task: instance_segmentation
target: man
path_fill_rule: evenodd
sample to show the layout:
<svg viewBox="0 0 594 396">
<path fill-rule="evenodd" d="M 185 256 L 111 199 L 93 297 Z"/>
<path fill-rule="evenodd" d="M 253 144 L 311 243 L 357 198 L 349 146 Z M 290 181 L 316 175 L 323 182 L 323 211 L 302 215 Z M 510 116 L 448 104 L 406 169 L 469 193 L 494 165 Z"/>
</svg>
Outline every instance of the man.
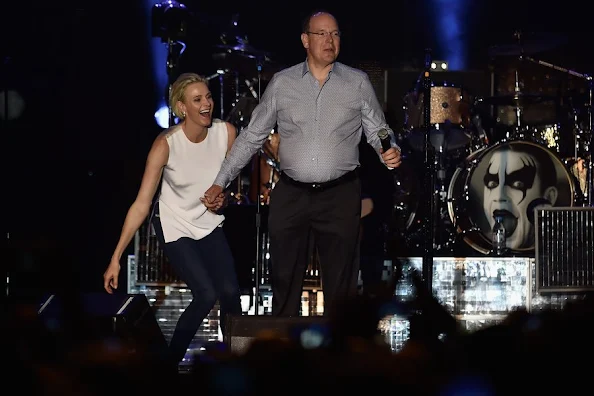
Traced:
<svg viewBox="0 0 594 396">
<path fill-rule="evenodd" d="M 548 153 L 543 150 L 528 150 L 534 146 L 526 145 L 524 149 L 518 144 L 513 144 L 508 146 L 504 146 L 493 153 L 483 178 L 484 186 L 484 198 L 483 202 L 485 214 L 492 229 L 494 222 L 493 214 L 495 210 L 504 210 L 506 215 L 503 222 L 506 229 L 506 243 L 508 248 L 515 250 L 530 248 L 534 246 L 534 226 L 528 217 L 536 202 L 549 204 L 555 206 L 559 193 L 556 183 L 557 176 L 555 167 Z"/>
<path fill-rule="evenodd" d="M 324 11 L 316 11 L 307 18 L 302 27 L 301 40 L 307 54 L 306 61 L 276 73 L 269 83 L 258 106 L 254 109 L 248 127 L 240 134 L 213 184 L 205 193 L 205 198 L 211 202 L 233 180 L 263 144 L 272 129 L 276 127 L 280 138 L 281 177 L 270 196 L 268 225 L 271 257 L 272 313 L 277 316 L 298 316 L 304 274 L 308 258 L 308 241 L 313 237 L 317 246 L 321 269 L 325 314 L 330 313 L 335 304 L 355 295 L 359 268 L 358 246 L 361 206 L 361 187 L 358 173 L 359 161 L 358 145 L 363 131 L 385 165 L 391 169 L 401 165 L 400 153 L 368 77 L 365 73 L 337 62 L 341 41 L 339 26 L 334 16 Z M 384 128 L 389 131 L 392 147 L 384 153 L 377 132 Z"/>
</svg>

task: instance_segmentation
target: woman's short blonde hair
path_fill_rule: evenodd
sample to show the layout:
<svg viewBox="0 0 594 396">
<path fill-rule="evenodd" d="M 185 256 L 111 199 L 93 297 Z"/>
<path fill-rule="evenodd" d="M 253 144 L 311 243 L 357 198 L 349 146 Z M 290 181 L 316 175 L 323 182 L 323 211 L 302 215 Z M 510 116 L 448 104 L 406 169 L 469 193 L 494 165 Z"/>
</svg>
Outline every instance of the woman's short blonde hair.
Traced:
<svg viewBox="0 0 594 396">
<path fill-rule="evenodd" d="M 208 85 L 208 81 L 206 78 L 195 73 L 182 73 L 176 80 L 172 85 L 171 90 L 169 96 L 169 104 L 172 111 L 178 118 L 185 118 L 182 114 L 177 105 L 178 101 L 183 102 L 186 89 L 191 84 L 200 82 Z"/>
</svg>

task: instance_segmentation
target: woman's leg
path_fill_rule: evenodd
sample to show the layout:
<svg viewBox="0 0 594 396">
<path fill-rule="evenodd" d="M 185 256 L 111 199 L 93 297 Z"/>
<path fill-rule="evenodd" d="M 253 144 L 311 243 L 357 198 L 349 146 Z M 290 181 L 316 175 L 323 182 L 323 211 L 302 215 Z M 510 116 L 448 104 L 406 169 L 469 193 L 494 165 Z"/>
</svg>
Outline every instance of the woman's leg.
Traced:
<svg viewBox="0 0 594 396">
<path fill-rule="evenodd" d="M 173 359 L 179 363 L 186 354 L 187 349 L 204 319 L 208 314 L 216 302 L 217 297 L 213 281 L 207 268 L 208 262 L 203 256 L 200 247 L 200 242 L 189 238 L 182 238 L 174 242 L 164 243 L 163 235 L 159 217 L 154 217 L 153 223 L 157 236 L 162 245 L 169 262 L 180 278 L 191 290 L 193 298 L 179 318 L 170 343 L 170 349 Z"/>
<path fill-rule="evenodd" d="M 204 239 L 204 243 L 201 247 L 206 246 L 203 250 L 205 262 L 214 285 L 220 304 L 220 324 L 223 335 L 225 335 L 225 325 L 228 314 L 242 314 L 241 310 L 240 289 L 237 278 L 234 260 L 226 238 L 223 229 L 218 227 L 208 236 Z"/>
</svg>

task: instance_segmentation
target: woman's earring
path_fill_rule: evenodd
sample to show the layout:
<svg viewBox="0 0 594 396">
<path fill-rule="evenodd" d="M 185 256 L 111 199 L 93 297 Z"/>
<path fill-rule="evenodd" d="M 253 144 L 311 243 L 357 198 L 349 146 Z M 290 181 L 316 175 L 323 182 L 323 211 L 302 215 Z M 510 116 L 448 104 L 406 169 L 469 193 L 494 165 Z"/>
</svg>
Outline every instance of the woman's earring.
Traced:
<svg viewBox="0 0 594 396">
<path fill-rule="evenodd" d="M 182 117 L 185 118 L 186 117 L 186 113 L 184 112 L 182 112 Z"/>
</svg>

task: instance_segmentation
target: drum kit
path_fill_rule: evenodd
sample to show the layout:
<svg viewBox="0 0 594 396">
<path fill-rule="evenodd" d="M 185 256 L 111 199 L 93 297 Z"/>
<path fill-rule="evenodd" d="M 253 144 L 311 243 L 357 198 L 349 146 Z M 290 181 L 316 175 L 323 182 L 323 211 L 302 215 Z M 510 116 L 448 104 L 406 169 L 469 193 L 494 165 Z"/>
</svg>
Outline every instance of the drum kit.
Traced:
<svg viewBox="0 0 594 396">
<path fill-rule="evenodd" d="M 272 59 L 270 53 L 256 48 L 250 44 L 247 36 L 241 33 L 238 28 L 238 15 L 235 15 L 227 30 L 219 35 L 219 44 L 215 44 L 212 56 L 213 66 L 216 72 L 208 76 L 209 80 L 218 80 L 218 86 L 213 86 L 213 93 L 217 98 L 217 105 L 220 112 L 218 117 L 233 124 L 237 129 L 239 135 L 249 123 L 251 114 L 260 100 L 261 94 L 274 73 L 283 67 Z M 273 129 L 263 147 L 246 168 L 233 182 L 230 188 L 231 204 L 238 205 L 255 204 L 266 205 L 268 200 L 268 195 L 278 179 L 280 170 L 278 155 L 278 136 Z"/>
<path fill-rule="evenodd" d="M 519 66 L 512 70 L 507 90 L 501 89 L 490 96 L 473 96 L 463 86 L 430 80 L 430 87 L 420 88 L 419 82 L 403 98 L 404 125 L 397 137 L 406 158 L 395 179 L 391 225 L 392 243 L 404 245 L 396 248 L 405 256 L 420 255 L 426 245 L 428 233 L 432 231 L 433 250 L 438 255 L 492 255 L 492 214 L 495 209 L 504 209 L 508 251 L 514 256 L 533 255 L 535 243 L 533 212 L 536 204 L 567 207 L 576 206 L 592 206 L 592 166 L 591 162 L 592 130 L 592 77 L 532 57 L 537 53 L 555 45 L 543 40 L 521 41 L 521 33 L 516 33 L 518 45 L 491 47 L 491 56 L 513 56 L 521 66 L 527 64 L 573 77 L 582 87 L 578 96 L 574 92 L 549 94 L 546 86 L 537 87 L 536 91 L 527 91 L 525 82 L 533 79 Z M 432 174 L 430 185 L 422 185 L 419 171 L 428 161 L 425 171 Z M 429 127 L 425 128 L 425 120 L 429 120 Z"/>
<path fill-rule="evenodd" d="M 474 95 L 463 85 L 432 79 L 421 86 L 421 76 L 411 91 L 403 97 L 404 124 L 397 136 L 406 158 L 398 171 L 395 185 L 390 232 L 398 243 L 405 245 L 405 255 L 416 255 L 426 242 L 428 219 L 433 232 L 433 250 L 440 254 L 451 255 L 459 245 L 481 255 L 491 254 L 492 201 L 504 202 L 497 207 L 507 210 L 508 248 L 513 255 L 531 254 L 534 249 L 534 227 L 530 222 L 527 204 L 541 198 L 554 206 L 592 206 L 591 151 L 592 77 L 534 58 L 535 54 L 559 45 L 553 38 L 522 38 L 520 33 L 516 33 L 517 44 L 490 47 L 490 56 L 515 59 L 516 63 L 499 76 L 500 87 L 489 96 Z M 221 117 L 235 125 L 239 133 L 248 125 L 252 111 L 259 101 L 263 86 L 280 67 L 274 64 L 268 53 L 255 48 L 239 33 L 222 35 L 213 57 L 218 72 L 208 78 L 218 78 L 220 82 Z M 278 180 L 280 169 L 278 152 L 279 136 L 273 129 L 262 149 L 231 186 L 232 204 L 266 206 L 269 194 Z M 535 79 L 528 71 L 527 64 L 546 71 L 570 76 L 578 82 L 579 89 L 562 92 L 556 87 L 553 91 L 546 86 L 551 81 L 546 77 L 538 87 L 528 87 Z M 433 185 L 428 190 L 417 173 L 427 161 L 427 150 L 431 151 L 431 168 Z M 518 163 L 531 172 L 524 172 L 524 179 L 513 181 Z M 223 104 L 229 102 L 228 91 L 232 93 L 229 111 L 224 111 Z M 517 152 L 520 159 L 517 164 L 512 159 Z M 492 176 L 507 180 L 489 181 Z M 431 200 L 431 206 L 422 204 Z"/>
</svg>

